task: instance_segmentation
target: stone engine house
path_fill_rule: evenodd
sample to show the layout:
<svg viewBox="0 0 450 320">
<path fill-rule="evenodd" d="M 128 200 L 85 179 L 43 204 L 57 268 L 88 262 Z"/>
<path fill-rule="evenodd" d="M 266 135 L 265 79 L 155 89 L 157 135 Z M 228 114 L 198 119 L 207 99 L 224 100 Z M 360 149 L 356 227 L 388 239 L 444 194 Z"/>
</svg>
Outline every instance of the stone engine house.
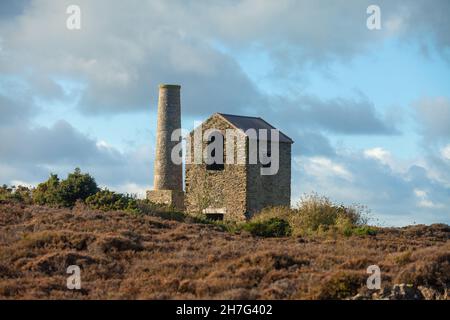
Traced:
<svg viewBox="0 0 450 320">
<path fill-rule="evenodd" d="M 182 188 L 182 165 L 172 163 L 171 158 L 172 147 L 182 141 L 171 141 L 171 134 L 173 130 L 181 127 L 180 106 L 180 85 L 160 85 L 158 108 L 157 142 L 154 172 L 154 190 L 147 192 L 147 197 L 150 201 L 167 204 L 190 213 L 202 213 L 211 219 L 243 221 L 265 207 L 290 205 L 291 183 L 291 151 L 292 139 L 279 131 L 279 141 L 270 141 L 270 131 L 274 127 L 261 118 L 217 113 L 212 115 L 186 137 L 185 172 L 185 189 Z M 278 146 L 278 169 L 275 174 L 263 175 L 260 170 L 272 164 L 251 161 L 250 151 L 254 146 L 267 145 L 265 152 L 270 158 L 273 142 Z M 218 136 L 223 142 L 223 160 L 218 163 L 205 160 L 204 151 Z M 269 132 L 265 135 L 248 135 L 249 129 L 258 132 Z M 235 136 L 229 136 L 226 132 L 233 132 Z M 201 147 L 201 154 L 194 149 Z M 195 142 L 197 137 L 200 137 L 200 142 Z"/>
</svg>

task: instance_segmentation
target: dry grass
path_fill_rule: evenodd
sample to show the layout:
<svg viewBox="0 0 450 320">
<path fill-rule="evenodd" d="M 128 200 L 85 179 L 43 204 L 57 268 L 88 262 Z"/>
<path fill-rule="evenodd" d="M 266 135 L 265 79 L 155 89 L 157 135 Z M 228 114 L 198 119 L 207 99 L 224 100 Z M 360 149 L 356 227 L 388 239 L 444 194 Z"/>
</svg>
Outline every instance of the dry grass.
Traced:
<svg viewBox="0 0 450 320">
<path fill-rule="evenodd" d="M 367 226 L 369 218 L 369 211 L 366 207 L 359 205 L 346 206 L 342 204 L 333 203 L 329 198 L 314 193 L 303 195 L 295 208 L 285 207 L 267 207 L 255 215 L 252 219 L 253 222 L 263 222 L 273 218 L 284 219 L 289 225 L 293 236 L 303 236 L 339 234 L 347 235 L 358 234 L 366 234 L 375 231 Z"/>
<path fill-rule="evenodd" d="M 413 283 L 442 291 L 449 287 L 450 229 L 447 225 L 415 226 L 404 228 L 380 229 L 375 236 L 362 236 L 318 238 L 309 237 L 265 238 L 254 237 L 247 233 L 231 234 L 220 230 L 218 226 L 163 219 L 149 215 L 137 216 L 118 211 L 108 212 L 91 211 L 78 207 L 71 210 L 12 204 L 0 204 L 0 299 L 207 299 L 344 299 L 363 289 L 367 278 L 365 271 L 370 264 L 380 265 L 384 287 L 396 283 Z M 72 291 L 66 288 L 66 267 L 72 264 L 78 264 L 82 270 L 82 290 Z"/>
</svg>

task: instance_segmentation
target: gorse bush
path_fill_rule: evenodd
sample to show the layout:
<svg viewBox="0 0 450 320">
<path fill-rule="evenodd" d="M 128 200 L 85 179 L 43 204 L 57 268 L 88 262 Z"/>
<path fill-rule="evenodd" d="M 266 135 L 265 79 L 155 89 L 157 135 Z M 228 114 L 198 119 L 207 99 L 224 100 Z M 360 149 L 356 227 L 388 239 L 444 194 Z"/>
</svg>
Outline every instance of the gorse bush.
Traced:
<svg viewBox="0 0 450 320">
<path fill-rule="evenodd" d="M 96 209 L 104 211 L 121 210 L 132 212 L 138 212 L 138 200 L 133 196 L 127 194 L 123 194 L 114 192 L 107 189 L 104 189 L 86 198 L 86 205 L 92 209 Z"/>
<path fill-rule="evenodd" d="M 83 174 L 79 168 L 76 168 L 74 172 L 68 175 L 67 179 L 60 181 L 56 174 L 51 174 L 48 180 L 39 184 L 33 192 L 33 202 L 37 204 L 61 207 L 73 207 L 78 199 L 84 201 L 90 196 L 93 195 L 99 191 L 95 179 L 88 174 Z"/>
<path fill-rule="evenodd" d="M 141 214 L 155 216 L 168 220 L 185 221 L 187 217 L 187 215 L 181 212 L 176 211 L 173 207 L 167 205 L 154 203 L 146 199 L 138 199 L 135 195 L 118 193 L 107 189 L 103 189 L 93 195 L 89 196 L 85 201 L 85 203 L 89 208 L 98 210 L 107 211 L 121 210 L 136 214 Z"/>
<path fill-rule="evenodd" d="M 275 217 L 264 221 L 252 221 L 244 224 L 243 229 L 250 232 L 252 235 L 266 237 L 283 237 L 291 235 L 291 228 L 289 224 L 286 220 L 279 218 Z"/>
<path fill-rule="evenodd" d="M 44 205 L 57 206 L 61 203 L 59 191 L 60 180 L 56 174 L 51 174 L 48 180 L 44 182 L 39 184 L 33 192 L 32 196 L 34 204 Z"/>
<path fill-rule="evenodd" d="M 373 234 L 376 230 L 366 227 L 368 220 L 368 210 L 364 207 L 359 205 L 347 206 L 340 204 L 336 204 L 327 198 L 314 193 L 310 195 L 304 195 L 299 202 L 296 208 L 282 207 L 273 207 L 264 209 L 252 218 L 250 222 L 263 222 L 275 218 L 279 218 L 288 222 L 292 230 L 292 235 L 314 235 L 332 233 L 337 233 L 349 236 L 355 234 L 363 235 L 364 234 Z"/>
<path fill-rule="evenodd" d="M 59 191 L 61 199 L 61 204 L 66 207 L 72 207 L 77 200 L 86 200 L 89 196 L 93 195 L 99 191 L 97 184 L 94 178 L 88 174 L 82 174 L 80 169 L 76 168 L 74 172 L 68 175 L 67 179 L 61 181 L 59 188 Z"/>
<path fill-rule="evenodd" d="M 80 169 L 76 168 L 73 173 L 69 173 L 66 179 L 60 180 L 57 174 L 51 174 L 47 180 L 39 184 L 36 188 L 32 189 L 23 186 L 11 187 L 4 185 L 0 187 L 0 201 L 5 202 L 9 202 L 13 201 L 26 204 L 33 204 L 44 205 L 54 207 L 64 207 L 73 208 L 78 201 L 90 208 L 105 211 L 122 210 L 133 213 L 137 213 L 157 215 L 159 214 L 165 217 L 176 220 L 181 220 L 185 218 L 184 214 L 175 212 L 174 209 L 164 205 L 155 204 L 147 200 L 142 200 L 133 195 L 118 193 L 105 189 L 100 191 L 95 180 L 92 176 L 86 173 L 82 173 Z"/>
</svg>

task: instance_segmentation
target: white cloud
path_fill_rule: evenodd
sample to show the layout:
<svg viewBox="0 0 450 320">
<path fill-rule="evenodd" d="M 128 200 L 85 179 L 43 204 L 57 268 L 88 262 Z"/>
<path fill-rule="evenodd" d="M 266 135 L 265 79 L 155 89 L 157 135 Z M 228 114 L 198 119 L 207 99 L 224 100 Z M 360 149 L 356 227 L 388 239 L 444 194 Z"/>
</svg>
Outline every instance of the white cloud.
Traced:
<svg viewBox="0 0 450 320">
<path fill-rule="evenodd" d="M 424 208 L 433 209 L 437 209 L 444 208 L 444 205 L 439 203 L 435 203 L 429 199 L 429 196 L 427 191 L 418 189 L 414 189 L 414 193 L 415 195 L 418 199 L 418 206 Z"/>
<path fill-rule="evenodd" d="M 416 197 L 421 198 L 425 198 L 427 196 L 427 192 L 423 190 L 418 189 L 414 189 L 414 195 L 415 193 Z"/>
<path fill-rule="evenodd" d="M 450 161 L 450 144 L 448 144 L 448 145 L 444 147 L 441 151 L 441 154 L 444 159 Z"/>
<path fill-rule="evenodd" d="M 367 149 L 364 151 L 364 155 L 368 158 L 376 159 L 377 160 L 384 164 L 389 164 L 392 162 L 392 158 L 390 152 L 380 147 L 375 147 L 377 148 Z"/>
<path fill-rule="evenodd" d="M 410 160 L 401 161 L 389 153 L 390 160 L 394 163 L 402 163 L 402 170 L 393 170 L 387 165 L 379 166 L 379 159 L 384 160 L 387 155 L 384 148 L 372 148 L 358 152 L 347 150 L 341 145 L 342 152 L 337 153 L 333 158 L 317 157 L 293 157 L 293 195 L 294 203 L 300 194 L 314 192 L 328 196 L 335 201 L 347 204 L 357 203 L 367 205 L 375 218 L 380 218 L 383 225 L 408 225 L 414 222 L 427 224 L 440 222 L 449 223 L 448 209 L 450 206 L 449 189 L 446 184 L 431 177 L 431 161 L 425 157 L 414 161 Z M 424 163 L 419 167 L 418 162 Z"/>
<path fill-rule="evenodd" d="M 152 153 L 147 146 L 138 146 L 123 152 L 103 141 L 90 138 L 65 121 L 59 121 L 50 127 L 38 127 L 34 128 L 20 127 L 0 127 L 0 135 L 4 139 L 0 139 L 0 183 L 14 184 L 23 183 L 29 185 L 44 181 L 50 173 L 57 173 L 63 178 L 76 167 L 80 167 L 82 171 L 90 173 L 100 185 L 120 186 L 123 191 L 141 194 L 152 177 L 151 169 Z"/>
<path fill-rule="evenodd" d="M 96 142 L 96 144 L 97 148 L 102 149 L 106 149 L 106 150 L 110 149 L 108 150 L 114 149 L 114 147 L 105 141 L 104 140 L 100 140 Z"/>
<path fill-rule="evenodd" d="M 322 157 L 313 157 L 309 158 L 303 158 L 304 164 L 304 168 L 308 173 L 317 177 L 318 178 L 333 177 L 338 177 L 350 181 L 354 180 L 352 174 L 347 170 L 343 164 L 337 163 L 328 158 Z M 301 162 L 303 160 L 297 159 Z"/>
<path fill-rule="evenodd" d="M 39 183 L 33 182 L 27 182 L 19 180 L 12 180 L 10 184 L 10 185 L 15 186 L 25 186 L 31 188 L 37 185 Z"/>
<path fill-rule="evenodd" d="M 75 32 L 67 30 L 65 9 L 72 1 L 33 0 L 21 14 L 1 21 L 3 48 L 0 63 L 0 72 L 23 75 L 34 89 L 51 81 L 50 77 L 55 75 L 84 80 L 87 84 L 79 103 L 79 108 L 86 113 L 113 112 L 119 113 L 147 108 L 149 103 L 149 88 L 155 88 L 159 82 L 178 82 L 185 86 L 184 102 L 192 107 L 188 110 L 197 115 L 210 109 L 213 100 L 216 109 L 230 111 L 261 106 L 264 98 L 233 57 L 211 44 L 217 43 L 236 52 L 244 52 L 256 44 L 276 66 L 272 76 L 285 79 L 292 74 L 303 74 L 297 69 L 312 62 L 319 68 L 334 60 L 349 61 L 353 56 L 366 52 L 390 36 L 399 24 L 410 32 L 400 33 L 406 37 L 422 38 L 415 34 L 421 28 L 411 28 L 412 23 L 429 25 L 429 29 L 443 36 L 440 40 L 445 43 L 448 22 L 435 19 L 448 7 L 447 1 L 440 1 L 431 7 L 423 0 L 408 4 L 408 15 L 404 11 L 405 6 L 399 1 L 388 1 L 381 4 L 383 18 L 388 26 L 374 33 L 367 30 L 364 17 L 369 0 L 342 1 L 331 4 L 327 1 L 293 0 L 268 1 L 258 0 L 227 1 L 200 3 L 194 1 L 132 0 L 126 2 L 109 0 L 77 0 L 82 12 L 82 29 Z M 341 127 L 351 129 L 343 116 L 337 123 L 345 121 Z M 381 124 L 373 120 L 371 124 L 379 128 Z M 421 11 L 427 6 L 426 15 Z M 404 17 L 400 24 L 398 17 Z"/>
<path fill-rule="evenodd" d="M 393 156 L 391 152 L 382 147 L 377 147 L 373 148 L 365 149 L 363 152 L 364 157 L 368 159 L 372 159 L 388 167 L 393 171 L 404 176 L 408 171 L 411 166 L 416 165 L 423 167 L 427 167 L 427 164 L 422 157 L 407 159 L 401 159 L 397 157 Z"/>
<path fill-rule="evenodd" d="M 199 23 L 203 19 L 209 25 L 213 23 L 205 13 L 204 4 L 194 13 L 184 1 L 177 2 L 155 1 L 146 2 L 130 0 L 125 7 L 120 1 L 78 1 L 82 14 L 82 28 L 78 31 L 68 31 L 65 26 L 65 9 L 70 1 L 35 0 L 22 15 L 10 20 L 0 22 L 5 55 L 0 55 L 0 72 L 21 76 L 36 91 L 44 84 L 52 81 L 52 76 L 81 80 L 86 84 L 78 103 L 78 108 L 85 113 L 92 114 L 108 112 L 119 113 L 149 109 L 151 98 L 148 92 L 156 92 L 158 84 L 162 82 L 180 83 L 186 91 L 183 95 L 183 102 L 191 106 L 188 110 L 192 115 L 209 110 L 212 100 L 219 111 L 259 105 L 260 93 L 232 57 L 216 50 L 209 44 L 211 28 Z"/>
</svg>

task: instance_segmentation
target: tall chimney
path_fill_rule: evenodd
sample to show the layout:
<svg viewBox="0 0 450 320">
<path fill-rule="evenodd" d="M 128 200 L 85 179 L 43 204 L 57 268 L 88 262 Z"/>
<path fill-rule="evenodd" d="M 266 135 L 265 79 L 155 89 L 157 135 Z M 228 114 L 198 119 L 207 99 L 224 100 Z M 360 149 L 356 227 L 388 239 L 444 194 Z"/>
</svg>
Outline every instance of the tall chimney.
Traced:
<svg viewBox="0 0 450 320">
<path fill-rule="evenodd" d="M 154 190 L 173 190 L 182 191 L 182 165 L 174 164 L 171 160 L 171 150 L 181 141 L 171 141 L 172 132 L 177 129 L 181 128 L 180 95 L 180 85 L 174 85 L 162 84 L 159 88 L 158 115 L 157 126 L 157 137 L 154 172 Z"/>
<path fill-rule="evenodd" d="M 182 165 L 176 164 L 172 161 L 171 156 L 172 149 L 181 142 L 181 138 L 175 141 L 171 141 L 171 136 L 174 130 L 181 128 L 180 85 L 162 84 L 159 87 L 157 134 L 156 149 L 154 167 L 154 190 L 147 193 L 147 198 L 151 201 L 157 203 L 162 203 L 173 206 L 182 210 L 183 204 Z"/>
</svg>

